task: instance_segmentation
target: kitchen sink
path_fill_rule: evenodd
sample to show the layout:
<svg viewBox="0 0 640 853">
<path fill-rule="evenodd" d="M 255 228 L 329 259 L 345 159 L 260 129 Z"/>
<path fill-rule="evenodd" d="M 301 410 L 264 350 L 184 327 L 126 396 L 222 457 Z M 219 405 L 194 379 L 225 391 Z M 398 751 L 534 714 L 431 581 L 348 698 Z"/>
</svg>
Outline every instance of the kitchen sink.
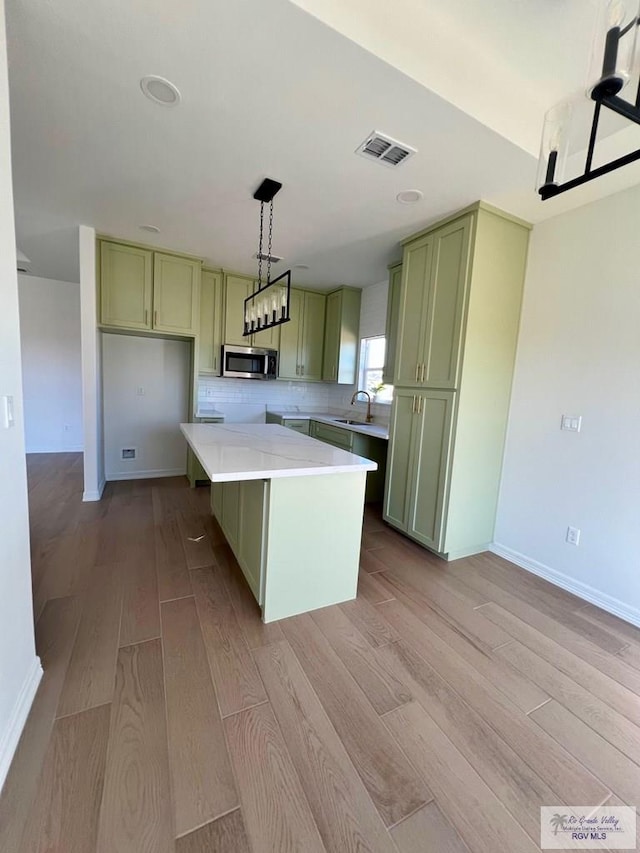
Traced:
<svg viewBox="0 0 640 853">
<path fill-rule="evenodd" d="M 346 419 L 335 419 L 336 423 L 351 425 L 370 426 L 372 424 L 367 424 L 363 422 L 358 420 Z"/>
</svg>

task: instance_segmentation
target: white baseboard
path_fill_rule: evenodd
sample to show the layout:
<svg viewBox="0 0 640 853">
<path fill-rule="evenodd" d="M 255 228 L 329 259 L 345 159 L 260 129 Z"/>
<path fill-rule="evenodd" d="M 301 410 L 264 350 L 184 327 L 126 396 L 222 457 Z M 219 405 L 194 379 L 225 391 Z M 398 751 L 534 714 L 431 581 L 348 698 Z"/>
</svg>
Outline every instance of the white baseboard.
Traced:
<svg viewBox="0 0 640 853">
<path fill-rule="evenodd" d="M 550 567 L 536 561 L 520 553 L 498 543 L 494 543 L 489 549 L 497 555 L 567 591 L 640 628 L 640 610 L 630 607 L 626 603 Z"/>
<path fill-rule="evenodd" d="M 26 454 L 41 454 L 62 453 L 83 452 L 84 449 L 82 445 L 77 446 L 65 447 L 63 448 L 59 447 L 39 449 L 28 448 L 24 449 Z"/>
<path fill-rule="evenodd" d="M 24 681 L 8 723 L 7 727 L 0 737 L 0 790 L 2 789 L 21 735 L 34 699 L 43 672 L 39 657 L 35 656 Z"/>
<path fill-rule="evenodd" d="M 106 481 L 113 481 L 159 478 L 163 477 L 186 476 L 186 467 L 170 469 L 147 470 L 128 472 L 107 474 Z"/>
<path fill-rule="evenodd" d="M 103 479 L 99 484 L 97 490 L 85 490 L 83 493 L 83 502 L 93 502 L 101 500 L 104 489 L 107 481 Z"/>
</svg>

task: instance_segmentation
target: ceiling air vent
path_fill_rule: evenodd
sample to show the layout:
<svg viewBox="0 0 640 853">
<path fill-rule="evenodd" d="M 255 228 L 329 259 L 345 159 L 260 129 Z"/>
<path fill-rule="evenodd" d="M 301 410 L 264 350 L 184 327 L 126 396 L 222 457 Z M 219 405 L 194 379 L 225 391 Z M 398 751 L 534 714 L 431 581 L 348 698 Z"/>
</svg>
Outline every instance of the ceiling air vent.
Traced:
<svg viewBox="0 0 640 853">
<path fill-rule="evenodd" d="M 367 158 L 376 160 L 385 165 L 391 167 L 395 167 L 399 165 L 418 151 L 414 148 L 377 131 L 373 131 L 357 149 L 355 153 Z"/>
</svg>

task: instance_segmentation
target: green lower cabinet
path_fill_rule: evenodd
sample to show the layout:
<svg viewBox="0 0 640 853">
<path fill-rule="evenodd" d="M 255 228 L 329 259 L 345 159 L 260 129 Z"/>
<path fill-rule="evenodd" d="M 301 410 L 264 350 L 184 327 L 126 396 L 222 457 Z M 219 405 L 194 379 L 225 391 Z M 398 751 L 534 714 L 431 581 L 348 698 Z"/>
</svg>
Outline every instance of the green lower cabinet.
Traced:
<svg viewBox="0 0 640 853">
<path fill-rule="evenodd" d="M 305 435 L 309 435 L 310 427 L 310 422 L 308 418 L 292 418 L 268 412 L 266 414 L 266 423 L 275 424 L 280 425 L 297 432 Z"/>
<path fill-rule="evenodd" d="M 444 545 L 444 509 L 449 476 L 455 391 L 416 392 L 408 389 L 396 389 L 391 423 L 390 452 L 388 461 L 384 507 L 384 519 L 422 544 L 440 553 Z"/>
<path fill-rule="evenodd" d="M 374 461 L 378 464 L 378 470 L 367 472 L 365 500 L 368 504 L 383 501 L 387 456 L 387 441 L 383 439 L 332 426 L 323 422 L 311 421 L 309 434 L 314 438 L 365 458 Z"/>
<path fill-rule="evenodd" d="M 263 603 L 263 585 L 266 542 L 265 533 L 265 521 L 268 504 L 268 482 L 263 480 L 255 480 L 224 483 L 213 483 L 211 490 L 211 508 L 227 539 L 235 555 L 252 592 L 259 604 Z"/>
</svg>

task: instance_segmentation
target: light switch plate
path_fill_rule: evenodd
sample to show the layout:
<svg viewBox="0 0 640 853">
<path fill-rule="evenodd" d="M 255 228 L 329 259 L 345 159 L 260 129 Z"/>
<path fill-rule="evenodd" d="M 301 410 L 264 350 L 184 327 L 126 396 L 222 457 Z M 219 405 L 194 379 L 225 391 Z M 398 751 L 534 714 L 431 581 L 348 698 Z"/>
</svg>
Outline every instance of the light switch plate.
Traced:
<svg viewBox="0 0 640 853">
<path fill-rule="evenodd" d="M 14 401 L 13 396 L 9 395 L 5 395 L 2 399 L 3 403 L 2 407 L 3 413 L 3 425 L 6 430 L 15 426 Z"/>
<path fill-rule="evenodd" d="M 581 428 L 582 416 L 576 416 L 562 415 L 561 424 L 561 429 L 567 431 L 581 432 Z"/>
</svg>

